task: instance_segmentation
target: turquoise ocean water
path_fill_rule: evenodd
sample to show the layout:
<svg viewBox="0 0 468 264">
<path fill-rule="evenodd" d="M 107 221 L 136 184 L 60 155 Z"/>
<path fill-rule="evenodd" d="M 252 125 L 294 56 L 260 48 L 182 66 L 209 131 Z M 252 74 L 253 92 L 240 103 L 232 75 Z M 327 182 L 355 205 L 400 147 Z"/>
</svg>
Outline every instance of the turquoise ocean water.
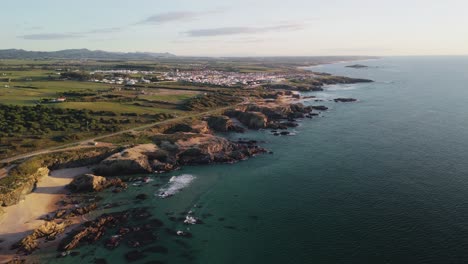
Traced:
<svg viewBox="0 0 468 264">
<path fill-rule="evenodd" d="M 351 97 L 359 99 L 358 103 L 308 102 L 304 104 L 324 104 L 331 108 L 320 117 L 302 121 L 294 136 L 275 137 L 266 131 L 227 135 L 232 138 L 243 137 L 265 141 L 261 145 L 274 152 L 232 165 L 187 167 L 167 175 L 141 187 L 131 186 L 127 192 L 116 195 L 106 193 L 106 200 L 124 203 L 115 211 L 144 206 L 149 207 L 155 217 L 164 221 L 166 229 L 187 230 L 182 223 L 169 220 L 170 216 L 185 216 L 185 212 L 193 210 L 195 215 L 203 220 L 204 224 L 188 226 L 194 238 L 180 238 L 169 235 L 161 228 L 156 244 L 168 248 L 167 254 L 145 252 L 146 257 L 136 263 L 153 263 L 157 260 L 166 263 L 352 263 L 468 263 L 468 57 L 398 57 L 359 62 L 373 67 L 365 69 L 345 68 L 349 63 L 312 67 L 311 70 L 347 76 L 373 79 L 376 83 L 330 86 L 324 92 L 306 93 L 325 99 Z M 94 263 L 96 258 L 106 258 L 108 263 L 125 263 L 124 253 L 133 250 L 124 245 L 114 250 L 105 249 L 103 243 L 80 248 L 80 256 L 55 259 L 55 253 L 43 255 L 42 260 L 51 263 Z M 160 188 L 153 184 L 168 186 L 169 177 L 189 174 L 195 177 L 182 191 L 167 200 L 155 196 Z M 135 202 L 134 196 L 145 192 L 151 198 L 143 202 Z"/>
</svg>

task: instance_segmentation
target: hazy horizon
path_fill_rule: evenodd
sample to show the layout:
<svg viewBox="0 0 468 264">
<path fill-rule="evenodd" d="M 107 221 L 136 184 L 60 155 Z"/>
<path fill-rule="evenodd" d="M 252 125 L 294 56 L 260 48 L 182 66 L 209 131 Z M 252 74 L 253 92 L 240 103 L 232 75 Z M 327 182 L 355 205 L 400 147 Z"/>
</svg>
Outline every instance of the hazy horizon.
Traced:
<svg viewBox="0 0 468 264">
<path fill-rule="evenodd" d="M 274 56 L 389 56 L 426 55 L 468 55 L 468 30 L 464 27 L 468 22 L 468 18 L 464 14 L 468 7 L 468 3 L 459 0 L 439 1 L 380 1 L 358 0 L 354 1 L 338 0 L 325 2 L 313 0 L 269 1 L 248 1 L 244 0 L 219 3 L 211 0 L 193 2 L 186 0 L 167 2 L 143 0 L 128 2 L 123 0 L 94 2 L 87 0 L 64 4 L 54 0 L 32 2 L 24 1 L 3 3 L 4 10 L 8 10 L 0 19 L 3 26 L 4 39 L 0 46 L 1 50 L 11 48 L 38 51 L 50 51 L 83 48 L 119 52 L 167 52 L 182 56 L 237 57 Z"/>
</svg>

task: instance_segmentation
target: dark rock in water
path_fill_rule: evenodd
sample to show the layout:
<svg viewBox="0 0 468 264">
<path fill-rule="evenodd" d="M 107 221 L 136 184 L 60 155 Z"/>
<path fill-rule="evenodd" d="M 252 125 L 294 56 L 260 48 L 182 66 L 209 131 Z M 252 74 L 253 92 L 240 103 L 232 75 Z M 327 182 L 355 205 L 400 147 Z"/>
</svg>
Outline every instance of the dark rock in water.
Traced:
<svg viewBox="0 0 468 264">
<path fill-rule="evenodd" d="M 254 215 L 250 215 L 249 218 L 253 220 L 257 220 L 260 218 L 258 216 Z"/>
<path fill-rule="evenodd" d="M 203 215 L 202 213 L 202 218 L 208 218 L 212 216 L 214 216 L 210 213 L 204 213 Z"/>
<path fill-rule="evenodd" d="M 169 228 L 165 228 L 165 232 L 170 235 L 177 236 L 177 231 L 173 230 Z"/>
<path fill-rule="evenodd" d="M 118 247 L 119 246 L 122 239 L 122 236 L 120 235 L 115 235 L 108 239 L 105 244 L 105 247 L 109 249 L 114 249 Z"/>
<path fill-rule="evenodd" d="M 94 264 L 107 264 L 107 260 L 102 258 L 98 258 L 100 259 L 94 259 Z"/>
<path fill-rule="evenodd" d="M 168 248 L 167 248 L 163 246 L 153 246 L 148 248 L 147 248 L 143 251 L 146 252 L 156 253 L 163 254 L 168 254 L 169 252 Z"/>
<path fill-rule="evenodd" d="M 225 221 L 225 218 L 224 217 L 220 217 L 219 219 L 218 217 L 218 221 Z"/>
<path fill-rule="evenodd" d="M 138 250 L 134 250 L 134 251 L 127 252 L 125 255 L 126 260 L 129 262 L 134 262 L 142 259 L 146 257 L 146 255 L 142 252 Z"/>
<path fill-rule="evenodd" d="M 139 208 L 131 210 L 132 218 L 136 220 L 144 220 L 150 218 L 152 216 L 150 212 L 146 209 L 148 208 Z"/>
<path fill-rule="evenodd" d="M 185 253 L 180 254 L 180 256 L 190 261 L 193 261 L 195 259 L 194 256 L 193 256 L 189 253 L 187 252 L 183 252 Z"/>
<path fill-rule="evenodd" d="M 328 109 L 328 107 L 324 106 L 311 106 L 314 110 L 323 111 L 329 110 Z"/>
<path fill-rule="evenodd" d="M 279 134 L 281 133 L 275 133 L 272 135 L 277 136 L 281 135 Z"/>
<path fill-rule="evenodd" d="M 136 199 L 140 200 L 144 200 L 148 199 L 148 195 L 146 194 L 145 194 L 141 193 L 143 194 L 138 194 L 136 197 Z"/>
<path fill-rule="evenodd" d="M 75 252 L 71 252 L 70 255 L 70 256 L 75 257 L 80 255 L 80 252 L 74 251 Z"/>
<path fill-rule="evenodd" d="M 138 242 L 139 245 L 144 246 L 149 245 L 155 242 L 156 242 L 157 238 L 151 230 L 148 230 L 144 228 L 137 231 L 131 232 L 128 236 L 129 240 L 131 241 Z"/>
<path fill-rule="evenodd" d="M 224 226 L 224 228 L 234 230 L 238 229 L 234 226 Z"/>
<path fill-rule="evenodd" d="M 178 231 L 177 234 L 178 236 L 188 238 L 192 238 L 193 236 L 193 234 L 189 232 L 185 231 Z"/>
<path fill-rule="evenodd" d="M 175 239 L 174 242 L 175 242 L 179 245 L 187 249 L 191 247 L 186 242 L 179 239 Z"/>
<path fill-rule="evenodd" d="M 145 264 L 165 264 L 166 262 L 158 260 L 152 260 L 145 262 Z"/>
<path fill-rule="evenodd" d="M 367 68 L 370 66 L 359 64 L 355 64 L 353 65 L 349 65 L 345 67 L 350 68 L 354 68 L 356 69 Z"/>
<path fill-rule="evenodd" d="M 337 98 L 332 101 L 337 102 L 356 102 L 357 100 L 358 99 L 350 98 Z"/>
<path fill-rule="evenodd" d="M 119 212 L 121 213 L 104 214 L 99 217 L 95 220 L 84 223 L 82 227 L 78 230 L 72 233 L 64 239 L 62 241 L 59 246 L 59 250 L 64 251 L 68 251 L 73 249 L 79 246 L 81 242 L 85 242 L 92 243 L 98 241 L 104 234 L 107 227 L 114 227 L 127 221 L 129 217 L 129 212 Z"/>
<path fill-rule="evenodd" d="M 164 224 L 161 220 L 154 218 L 156 219 L 151 219 L 149 223 L 151 224 L 149 225 L 156 227 L 160 227 L 164 226 Z"/>
<path fill-rule="evenodd" d="M 288 127 L 296 127 L 299 125 L 293 121 L 287 121 L 289 122 L 285 122 L 281 123 Z"/>
<path fill-rule="evenodd" d="M 279 133 L 284 136 L 285 135 L 290 135 L 290 132 L 286 131 L 282 131 L 284 132 Z"/>
<path fill-rule="evenodd" d="M 134 240 L 131 240 L 127 241 L 127 243 L 128 247 L 132 248 L 136 248 L 141 247 L 141 246 L 140 242 Z"/>
<path fill-rule="evenodd" d="M 152 260 L 145 262 L 145 264 L 165 264 L 165 262 L 158 260 Z"/>
</svg>

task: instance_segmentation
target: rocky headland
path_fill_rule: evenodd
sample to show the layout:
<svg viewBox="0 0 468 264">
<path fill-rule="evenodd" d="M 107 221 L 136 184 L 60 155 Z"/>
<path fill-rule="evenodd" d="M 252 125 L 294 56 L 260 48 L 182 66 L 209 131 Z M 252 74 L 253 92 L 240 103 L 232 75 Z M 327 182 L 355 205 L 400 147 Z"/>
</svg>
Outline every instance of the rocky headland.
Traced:
<svg viewBox="0 0 468 264">
<path fill-rule="evenodd" d="M 298 119 L 313 118 L 329 108 L 320 105 L 306 106 L 298 101 L 302 98 L 297 92 L 321 90 L 325 84 L 367 82 L 371 80 L 324 76 L 321 80 L 306 86 L 271 86 L 261 96 L 225 111 L 198 119 L 153 127 L 118 138 L 121 143 L 111 147 L 88 149 L 71 152 L 38 156 L 25 161 L 12 168 L 8 176 L 0 180 L 0 205 L 5 207 L 15 205 L 35 189 L 40 181 L 48 176 L 51 170 L 87 166 L 91 166 L 93 173 L 86 173 L 76 176 L 67 186 L 68 194 L 59 205 L 47 212 L 42 225 L 38 226 L 23 238 L 11 246 L 20 254 L 29 254 L 37 250 L 44 241 L 61 240 L 58 249 L 61 256 L 66 256 L 77 247 L 84 243 L 93 243 L 100 240 L 108 229 L 117 229 L 117 233 L 106 243 L 106 247 L 115 248 L 124 240 L 129 246 L 137 248 L 143 245 L 150 245 L 155 238 L 154 232 L 163 225 L 144 209 L 138 208 L 134 210 L 102 215 L 93 220 L 83 223 L 80 217 L 94 210 L 111 206 L 101 204 L 94 194 L 111 188 L 114 193 L 124 192 L 127 187 L 125 175 L 154 174 L 169 172 L 187 165 L 204 165 L 216 163 L 232 163 L 244 160 L 269 151 L 259 146 L 259 142 L 246 139 L 234 141 L 226 139 L 222 134 L 229 132 L 242 133 L 249 129 L 270 129 L 274 135 L 289 135 L 288 129 L 298 126 Z M 136 250 L 126 254 L 128 259 L 137 259 L 144 255 L 144 251 Z M 350 98 L 336 98 L 334 102 L 355 102 Z M 73 231 L 64 237 L 63 234 L 68 226 L 74 226 Z M 138 194 L 136 200 L 147 200 L 146 194 Z M 183 220 L 191 224 L 195 220 L 188 216 Z M 178 236 L 190 236 L 186 234 L 170 231 Z"/>
</svg>

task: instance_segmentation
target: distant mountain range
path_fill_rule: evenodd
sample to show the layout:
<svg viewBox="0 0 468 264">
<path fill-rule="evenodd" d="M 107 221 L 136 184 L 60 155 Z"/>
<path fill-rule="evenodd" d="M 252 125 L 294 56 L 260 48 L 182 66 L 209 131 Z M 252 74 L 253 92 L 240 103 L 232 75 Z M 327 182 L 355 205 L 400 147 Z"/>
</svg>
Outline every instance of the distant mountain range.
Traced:
<svg viewBox="0 0 468 264">
<path fill-rule="evenodd" d="M 0 50 L 0 59 L 44 59 L 48 58 L 63 59 L 91 59 L 114 60 L 142 60 L 162 58 L 172 58 L 177 56 L 169 53 L 161 53 L 139 52 L 128 53 L 118 52 L 110 52 L 97 50 L 79 49 L 69 49 L 65 50 L 48 52 L 34 51 L 28 51 L 20 49 L 7 49 L 5 50 Z"/>
</svg>

